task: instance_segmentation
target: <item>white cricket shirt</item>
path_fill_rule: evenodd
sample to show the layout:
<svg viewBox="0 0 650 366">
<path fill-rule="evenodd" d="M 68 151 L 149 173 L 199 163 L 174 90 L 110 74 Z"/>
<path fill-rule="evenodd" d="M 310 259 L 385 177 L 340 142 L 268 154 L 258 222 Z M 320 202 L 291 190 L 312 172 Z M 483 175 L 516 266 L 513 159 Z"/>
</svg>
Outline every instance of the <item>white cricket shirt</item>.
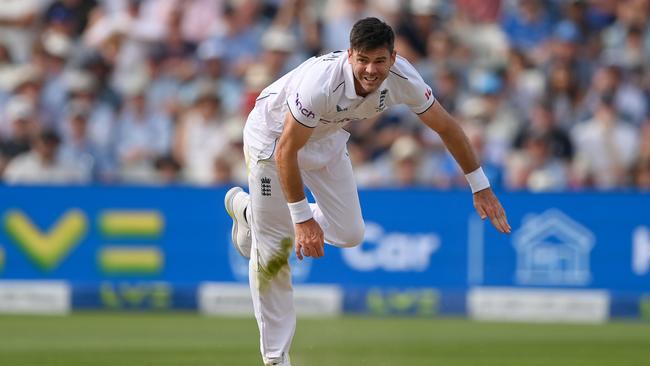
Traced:
<svg viewBox="0 0 650 366">
<path fill-rule="evenodd" d="M 394 105 L 405 104 L 416 114 L 421 114 L 433 105 L 435 99 L 430 88 L 411 64 L 403 58 L 398 56 L 387 77 L 376 91 L 364 97 L 358 96 L 355 91 L 352 67 L 348 62 L 348 55 L 346 51 L 337 51 L 322 56 L 310 58 L 296 68 L 279 79 L 262 91 L 247 121 L 244 134 L 245 143 L 254 161 L 272 158 L 276 142 L 283 129 L 286 113 L 290 112 L 299 123 L 314 129 L 312 136 L 299 153 L 300 164 L 301 168 L 316 168 L 344 148 L 349 135 L 342 127 L 348 123 L 365 119 L 373 116 Z"/>
</svg>

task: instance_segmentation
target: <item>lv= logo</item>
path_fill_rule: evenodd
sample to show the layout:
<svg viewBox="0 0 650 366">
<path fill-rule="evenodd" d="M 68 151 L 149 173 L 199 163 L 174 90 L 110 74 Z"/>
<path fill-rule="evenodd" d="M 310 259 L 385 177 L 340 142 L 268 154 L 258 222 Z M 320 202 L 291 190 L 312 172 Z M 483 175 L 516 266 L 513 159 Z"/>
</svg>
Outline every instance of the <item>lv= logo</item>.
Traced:
<svg viewBox="0 0 650 366">
<path fill-rule="evenodd" d="M 149 243 L 150 239 L 159 239 L 164 231 L 164 218 L 159 212 L 152 210 L 133 211 L 129 210 L 105 210 L 99 213 L 98 222 L 100 235 L 107 240 L 122 239 L 147 240 L 145 244 L 130 243 L 104 244 L 98 250 L 98 269 L 105 274 L 157 274 L 163 269 L 164 254 L 157 245 Z M 20 210 L 14 209 L 5 214 L 2 221 L 5 230 L 13 241 L 41 271 L 50 272 L 55 271 L 85 238 L 90 224 L 86 215 L 81 209 L 69 209 L 51 225 L 49 229 L 43 230 L 34 223 L 29 216 Z M 2 270 L 7 259 L 4 249 L 0 245 L 0 270 Z"/>
</svg>

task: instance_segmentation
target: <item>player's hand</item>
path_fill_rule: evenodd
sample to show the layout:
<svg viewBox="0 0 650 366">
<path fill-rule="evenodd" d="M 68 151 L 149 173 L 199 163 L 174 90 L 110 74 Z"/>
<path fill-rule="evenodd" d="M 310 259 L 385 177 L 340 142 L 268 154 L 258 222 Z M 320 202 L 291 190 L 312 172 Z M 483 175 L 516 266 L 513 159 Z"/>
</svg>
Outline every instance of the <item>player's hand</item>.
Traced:
<svg viewBox="0 0 650 366">
<path fill-rule="evenodd" d="M 498 199 L 494 194 L 491 188 L 487 188 L 473 194 L 474 206 L 482 220 L 489 218 L 495 228 L 502 233 L 511 233 L 511 228 L 509 224 L 504 210 Z"/>
<path fill-rule="evenodd" d="M 318 258 L 324 256 L 324 234 L 319 224 L 313 219 L 295 225 L 295 249 L 296 255 L 299 260 L 303 260 L 303 256 Z"/>
</svg>

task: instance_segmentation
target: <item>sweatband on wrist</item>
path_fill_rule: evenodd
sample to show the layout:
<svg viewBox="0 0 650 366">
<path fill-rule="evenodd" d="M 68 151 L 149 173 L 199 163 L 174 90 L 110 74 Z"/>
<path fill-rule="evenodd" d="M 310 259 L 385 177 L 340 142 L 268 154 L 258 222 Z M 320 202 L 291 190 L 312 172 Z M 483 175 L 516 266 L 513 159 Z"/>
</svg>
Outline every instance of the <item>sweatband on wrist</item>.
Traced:
<svg viewBox="0 0 650 366">
<path fill-rule="evenodd" d="M 302 223 L 312 218 L 313 216 L 311 208 L 306 198 L 298 202 L 288 203 L 288 205 L 292 220 L 294 224 Z"/>
<path fill-rule="evenodd" d="M 472 193 L 475 193 L 484 189 L 491 187 L 489 181 L 482 168 L 483 167 L 479 167 L 479 168 L 470 173 L 466 174 L 465 176 L 471 188 Z"/>
</svg>

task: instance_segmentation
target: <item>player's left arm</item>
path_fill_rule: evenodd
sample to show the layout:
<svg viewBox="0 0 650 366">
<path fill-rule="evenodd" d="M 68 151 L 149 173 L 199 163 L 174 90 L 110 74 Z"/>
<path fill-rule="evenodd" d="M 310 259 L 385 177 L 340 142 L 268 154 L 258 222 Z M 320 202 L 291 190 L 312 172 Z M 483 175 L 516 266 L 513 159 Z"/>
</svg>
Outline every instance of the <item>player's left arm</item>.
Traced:
<svg viewBox="0 0 650 366">
<path fill-rule="evenodd" d="M 496 229 L 503 233 L 510 233 L 511 229 L 504 210 L 501 204 L 493 192 L 483 173 L 478 160 L 465 133 L 460 126 L 438 102 L 434 102 L 432 106 L 422 113 L 418 115 L 424 124 L 439 134 L 447 148 L 461 167 L 472 186 L 473 194 L 473 199 L 475 208 L 482 219 L 489 218 Z"/>
</svg>

